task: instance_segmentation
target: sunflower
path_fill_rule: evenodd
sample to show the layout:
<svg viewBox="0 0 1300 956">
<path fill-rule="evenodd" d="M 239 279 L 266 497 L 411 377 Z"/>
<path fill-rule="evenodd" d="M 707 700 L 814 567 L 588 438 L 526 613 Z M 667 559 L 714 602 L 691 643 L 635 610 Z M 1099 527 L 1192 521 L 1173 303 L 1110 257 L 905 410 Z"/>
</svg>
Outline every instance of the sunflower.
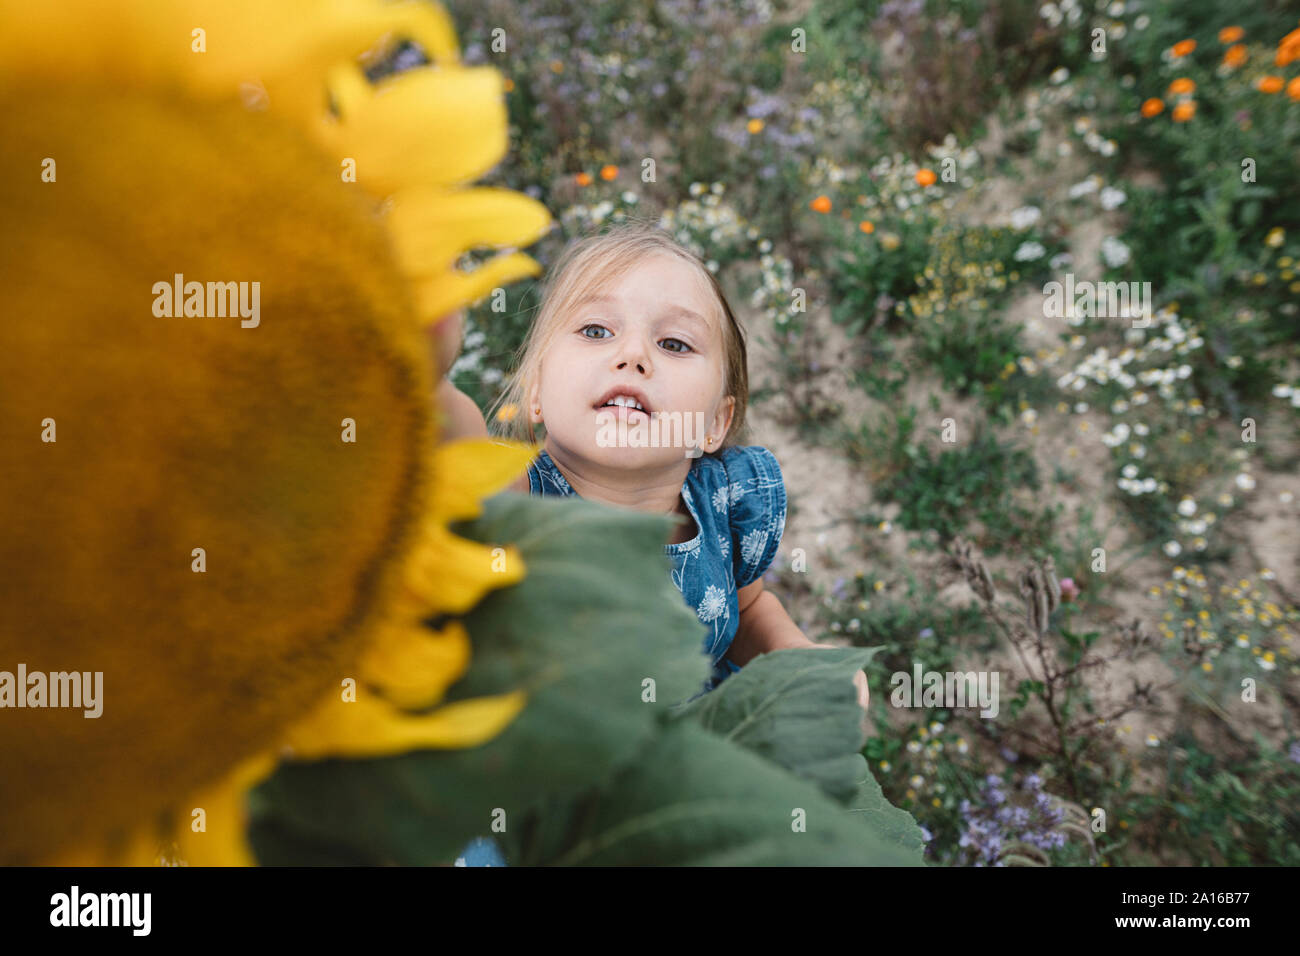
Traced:
<svg viewBox="0 0 1300 956">
<path fill-rule="evenodd" d="M 246 840 L 245 793 L 284 760 L 384 756 L 414 749 L 474 747 L 498 734 L 526 704 L 522 692 L 441 704 L 470 661 L 470 637 L 455 617 L 526 572 L 515 548 L 493 549 L 452 535 L 448 524 L 481 513 L 481 499 L 507 487 L 533 456 L 525 445 L 484 439 L 439 444 L 427 328 L 447 313 L 540 269 L 520 248 L 537 240 L 552 222 L 543 206 L 509 190 L 467 186 L 501 159 L 508 141 L 502 78 L 494 69 L 464 67 L 449 16 L 435 4 L 338 0 L 265 4 L 259 0 L 35 3 L 0 0 L 1 266 L 9 302 L 0 372 L 4 536 L 0 543 L 0 672 L 103 674 L 98 718 L 17 687 L 28 707 L 0 710 L 0 762 L 13 786 L 0 787 L 0 863 L 239 864 L 254 861 Z M 372 83 L 365 64 L 408 40 L 427 54 L 428 64 Z M 464 255 L 481 246 L 505 251 L 468 273 L 458 269 Z"/>
</svg>

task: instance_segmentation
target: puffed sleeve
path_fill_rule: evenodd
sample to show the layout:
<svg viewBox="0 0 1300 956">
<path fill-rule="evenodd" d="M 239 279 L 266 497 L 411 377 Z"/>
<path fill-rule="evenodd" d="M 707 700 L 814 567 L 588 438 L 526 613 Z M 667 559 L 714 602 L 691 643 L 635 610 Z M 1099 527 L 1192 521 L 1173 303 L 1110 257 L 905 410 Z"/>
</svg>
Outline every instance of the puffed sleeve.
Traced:
<svg viewBox="0 0 1300 956">
<path fill-rule="evenodd" d="M 759 446 L 727 448 L 720 457 L 725 473 L 725 482 L 713 492 L 713 507 L 728 514 L 731 536 L 731 547 L 735 584 L 738 589 L 752 583 L 764 574 L 776 555 L 784 530 L 787 500 L 783 477 L 775 456 L 766 448 Z"/>
</svg>

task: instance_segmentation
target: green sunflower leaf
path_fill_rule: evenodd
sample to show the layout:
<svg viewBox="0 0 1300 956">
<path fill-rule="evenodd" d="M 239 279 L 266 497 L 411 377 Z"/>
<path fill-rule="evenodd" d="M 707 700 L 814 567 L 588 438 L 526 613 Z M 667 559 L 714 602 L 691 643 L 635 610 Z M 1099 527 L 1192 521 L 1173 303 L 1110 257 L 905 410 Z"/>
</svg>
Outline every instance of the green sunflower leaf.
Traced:
<svg viewBox="0 0 1300 956">
<path fill-rule="evenodd" d="M 926 840 L 920 828 L 910 813 L 889 803 L 879 785 L 868 769 L 856 792 L 849 802 L 850 811 L 861 819 L 863 824 L 883 839 L 895 844 L 906 852 L 915 854 L 919 857 L 923 851 Z"/>
<path fill-rule="evenodd" d="M 663 730 L 610 785 L 566 806 L 552 805 L 501 836 L 511 865 L 799 865 L 880 866 L 923 865 L 918 848 L 904 846 L 891 833 L 863 823 L 852 810 L 821 793 L 816 787 L 731 741 L 710 733 L 691 721 L 668 721 Z"/>
<path fill-rule="evenodd" d="M 868 767 L 860 752 L 863 741 L 862 716 L 852 675 L 870 661 L 880 648 L 802 648 L 770 652 L 752 660 L 712 692 L 673 710 L 675 715 L 696 721 L 705 729 L 733 741 L 818 786 L 835 800 L 844 801 L 854 795 Z"/>
</svg>

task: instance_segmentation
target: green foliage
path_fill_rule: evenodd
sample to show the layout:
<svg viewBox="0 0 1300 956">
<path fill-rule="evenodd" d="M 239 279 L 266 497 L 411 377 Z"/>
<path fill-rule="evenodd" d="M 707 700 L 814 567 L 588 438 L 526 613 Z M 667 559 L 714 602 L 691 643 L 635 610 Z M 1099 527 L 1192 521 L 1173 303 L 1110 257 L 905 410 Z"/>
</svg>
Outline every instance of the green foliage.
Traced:
<svg viewBox="0 0 1300 956">
<path fill-rule="evenodd" d="M 1192 738 L 1172 740 L 1171 747 L 1178 749 L 1169 763 L 1169 775 L 1164 791 L 1156 795 L 1134 794 L 1131 806 L 1132 813 L 1142 819 L 1147 845 L 1158 842 L 1152 838 L 1157 833 L 1166 854 L 1173 844 L 1190 858 L 1215 865 L 1240 866 L 1265 865 L 1300 866 L 1300 764 L 1258 736 L 1246 757 L 1227 758 L 1204 749 Z"/>
<path fill-rule="evenodd" d="M 448 702 L 521 688 L 529 694 L 526 708 L 499 736 L 483 746 L 463 751 L 421 751 L 383 759 L 287 763 L 254 792 L 252 840 L 263 863 L 431 864 L 450 861 L 470 838 L 488 832 L 495 807 L 506 810 L 507 829 L 500 836 L 511 863 L 612 864 L 919 864 L 919 844 L 872 791 L 858 749 L 858 709 L 851 674 L 871 653 L 812 650 L 774 654 L 725 681 L 726 696 L 681 703 L 699 690 L 709 671 L 702 627 L 671 583 L 662 549 L 669 521 L 579 499 L 549 500 L 504 493 L 486 502 L 483 517 L 452 529 L 477 541 L 518 546 L 529 571 L 520 585 L 494 592 L 464 618 L 475 648 L 470 671 L 448 694 Z M 807 812 L 807 833 L 791 830 L 795 807 Z"/>
<path fill-rule="evenodd" d="M 830 649 L 812 654 L 794 650 L 774 651 L 752 660 L 743 670 L 745 681 L 728 679 L 719 688 L 685 706 L 682 715 L 817 784 L 830 796 L 842 800 L 854 795 L 865 768 L 861 757 L 856 751 L 861 742 L 851 719 L 856 705 L 856 691 L 850 675 L 867 664 L 879 648 L 866 650 Z M 826 698 L 826 683 L 840 676 L 836 695 Z"/>
<path fill-rule="evenodd" d="M 523 865 L 633 865 L 638 864 L 727 866 L 750 865 L 920 865 L 920 837 L 904 812 L 887 806 L 868 784 L 847 806 L 833 800 L 764 759 L 685 720 L 666 726 L 625 772 L 615 777 L 602 791 L 566 808 L 552 807 L 529 817 L 521 829 L 506 834 L 507 857 Z M 794 830 L 800 811 L 806 819 L 806 833 Z"/>
<path fill-rule="evenodd" d="M 915 409 L 910 407 L 892 422 L 886 421 L 874 429 L 867 425 L 851 440 L 857 454 L 872 460 L 876 500 L 899 504 L 898 523 L 911 531 L 934 531 L 944 543 L 960 533 L 969 535 L 991 554 L 1026 536 L 1033 538 L 1048 533 L 1053 520 L 1050 511 L 1021 503 L 1017 492 L 1037 492 L 1040 483 L 1037 464 L 1025 449 L 1001 443 L 995 432 L 979 424 L 966 445 L 943 445 L 935 452 L 933 443 L 915 441 Z"/>
<path fill-rule="evenodd" d="M 833 299 L 832 318 L 851 334 L 856 334 L 893 316 L 895 305 L 913 295 L 918 288 L 917 277 L 930 258 L 929 224 L 925 222 L 911 223 L 899 222 L 897 226 L 899 248 L 887 249 L 877 238 L 853 237 L 842 245 L 829 272 Z"/>
<path fill-rule="evenodd" d="M 946 386 L 959 395 L 990 394 L 989 390 L 1000 384 L 1004 370 L 1009 366 L 1015 367 L 1016 361 L 1022 353 L 1018 330 L 1008 326 L 998 315 L 982 312 L 954 314 L 950 312 L 919 325 L 917 346 L 919 357 L 939 372 Z"/>
</svg>

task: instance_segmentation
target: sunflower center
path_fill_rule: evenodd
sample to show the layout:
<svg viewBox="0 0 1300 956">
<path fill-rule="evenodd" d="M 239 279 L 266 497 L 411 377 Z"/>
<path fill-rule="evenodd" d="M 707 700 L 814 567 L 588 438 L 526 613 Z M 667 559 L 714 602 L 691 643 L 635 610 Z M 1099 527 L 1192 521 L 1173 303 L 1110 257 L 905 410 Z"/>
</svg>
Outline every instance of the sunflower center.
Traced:
<svg viewBox="0 0 1300 956">
<path fill-rule="evenodd" d="M 141 94 L 106 94 L 97 90 L 28 88 L 0 92 L 0 215 L 0 273 L 6 277 L 5 349 L 0 350 L 0 425 L 6 513 L 0 543 L 0 671 L 103 673 L 102 716 L 40 706 L 0 710 L 0 765 L 14 786 L 0 787 L 0 818 L 23 824 L 0 828 L 0 862 L 30 859 L 162 810 L 275 740 L 278 732 L 346 678 L 393 588 L 423 507 L 431 426 L 427 358 L 372 202 L 340 177 L 340 166 L 272 114 Z M 256 288 L 258 322 L 231 313 L 230 289 L 251 308 Z M 179 277 L 182 297 L 167 316 L 158 299 Z M 216 315 L 210 283 L 228 306 Z"/>
</svg>

